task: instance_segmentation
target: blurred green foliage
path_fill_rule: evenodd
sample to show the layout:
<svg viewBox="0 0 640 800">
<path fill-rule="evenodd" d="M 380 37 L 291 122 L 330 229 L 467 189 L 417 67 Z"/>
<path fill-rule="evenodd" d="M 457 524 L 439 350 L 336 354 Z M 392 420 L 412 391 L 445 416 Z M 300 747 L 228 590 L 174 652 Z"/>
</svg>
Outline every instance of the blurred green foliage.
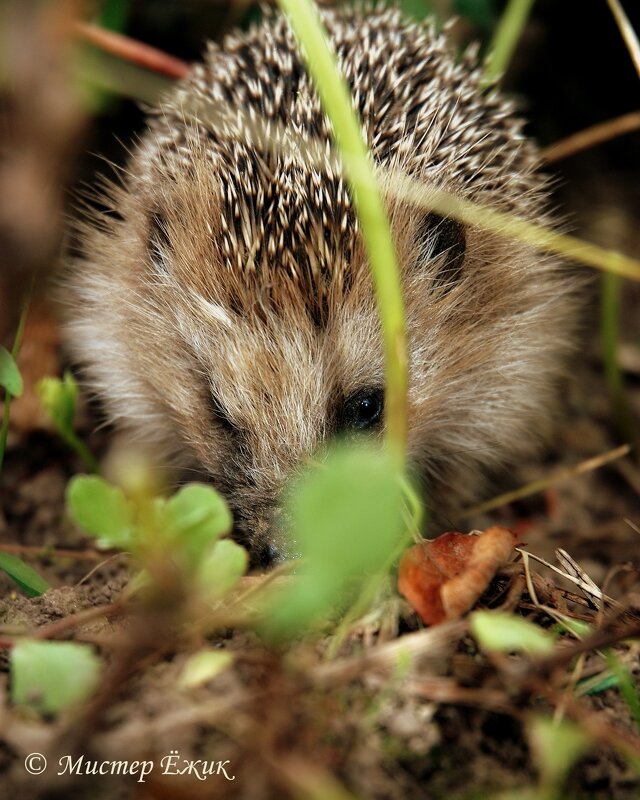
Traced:
<svg viewBox="0 0 640 800">
<path fill-rule="evenodd" d="M 11 694 L 13 703 L 29 708 L 41 714 L 55 715 L 86 700 L 97 687 L 101 669 L 101 662 L 89 645 L 70 642 L 36 641 L 26 639 L 17 642 L 10 652 Z"/>
<path fill-rule="evenodd" d="M 60 436 L 80 457 L 89 471 L 94 472 L 99 472 L 98 462 L 84 442 L 77 435 L 74 428 L 78 390 L 77 384 L 71 372 L 66 371 L 62 379 L 54 377 L 46 377 L 40 380 L 37 386 L 37 391 L 44 410 L 51 420 Z"/>
<path fill-rule="evenodd" d="M 289 526 L 289 548 L 302 559 L 296 578 L 277 596 L 264 624 L 266 634 L 277 638 L 291 636 L 325 622 L 338 611 L 353 603 L 371 579 L 380 580 L 385 578 L 394 558 L 405 543 L 404 500 L 402 486 L 403 479 L 396 462 L 386 451 L 363 445 L 351 447 L 341 444 L 334 447 L 323 461 L 305 473 L 291 492 L 286 509 Z"/>
<path fill-rule="evenodd" d="M 248 557 L 244 548 L 232 541 L 217 541 L 231 532 L 232 518 L 225 501 L 212 487 L 195 483 L 183 487 L 169 499 L 144 493 L 127 496 L 123 490 L 96 476 L 74 476 L 67 486 L 67 507 L 74 522 L 97 539 L 100 547 L 115 548 L 131 552 L 153 581 L 157 575 L 166 573 L 163 565 L 172 564 L 171 575 L 177 570 L 177 580 L 186 588 L 190 588 L 208 602 L 217 601 L 233 589 L 247 569 Z"/>
<path fill-rule="evenodd" d="M 470 616 L 470 627 L 472 633 L 482 648 L 486 650 L 508 653 L 515 652 L 523 652 L 533 654 L 547 654 L 553 650 L 555 643 L 555 637 L 537 625 L 513 614 L 499 611 L 477 611 Z"/>
<path fill-rule="evenodd" d="M 0 387 L 4 388 L 6 392 L 15 397 L 21 396 L 23 390 L 23 380 L 13 355 L 5 348 L 0 346 Z"/>
</svg>

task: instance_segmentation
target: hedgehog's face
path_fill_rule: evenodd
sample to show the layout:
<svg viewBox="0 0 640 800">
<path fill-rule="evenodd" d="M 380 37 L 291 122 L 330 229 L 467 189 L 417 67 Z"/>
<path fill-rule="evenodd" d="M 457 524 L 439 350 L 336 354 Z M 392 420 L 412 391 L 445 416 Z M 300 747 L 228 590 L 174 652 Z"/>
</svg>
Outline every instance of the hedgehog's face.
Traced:
<svg viewBox="0 0 640 800">
<path fill-rule="evenodd" d="M 203 468 L 231 503 L 239 534 L 260 550 L 278 549 L 280 500 L 287 484 L 304 462 L 318 455 L 326 441 L 337 436 L 381 435 L 384 422 L 384 365 L 379 321 L 368 265 L 352 214 L 348 211 L 347 226 L 319 210 L 313 217 L 327 227 L 305 231 L 306 239 L 297 241 L 291 234 L 295 218 L 273 222 L 260 232 L 260 219 L 251 219 L 253 239 L 231 228 L 234 212 L 212 181 L 211 170 L 192 172 L 187 183 L 179 172 L 170 197 L 154 198 L 139 241 L 144 315 L 135 326 L 146 338 L 144 369 L 178 429 L 165 429 L 183 455 L 190 453 L 197 468 Z M 412 406 L 433 393 L 434 365 L 444 366 L 438 355 L 442 318 L 463 319 L 465 304 L 460 302 L 467 250 L 467 232 L 455 221 L 397 206 L 391 213 L 407 296 L 412 367 L 418 383 L 412 386 Z M 433 449 L 412 440 L 415 457 L 433 461 Z M 189 388 L 188 395 L 177 390 L 181 374 Z M 225 219 L 222 229 L 201 221 Z M 157 376 L 173 373 L 176 377 L 164 382 Z M 439 413 L 447 398 L 438 397 Z M 251 202 L 239 195 L 240 206 Z M 435 380 L 436 393 L 444 388 Z"/>
<path fill-rule="evenodd" d="M 231 502 L 239 537 L 252 545 L 255 558 L 274 558 L 281 548 L 279 508 L 286 485 L 302 465 L 320 454 L 331 436 L 381 436 L 384 424 L 384 359 L 378 315 L 366 258 L 353 218 L 325 218 L 318 212 L 302 246 L 287 239 L 293 219 L 275 220 L 261 251 L 249 249 L 223 220 L 234 219 L 233 209 L 221 207 L 221 177 L 204 168 L 170 181 L 143 180 L 141 192 L 122 192 L 118 209 L 123 219 L 107 231 L 93 230 L 92 248 L 100 257 L 76 284 L 76 296 L 88 311 L 76 319 L 70 334 L 111 414 L 162 455 L 209 478 Z M 565 291 L 552 263 L 523 248 L 415 208 L 393 206 L 390 211 L 406 302 L 410 373 L 409 400 L 409 449 L 411 461 L 442 514 L 476 494 L 482 472 L 528 449 L 549 425 L 547 411 L 566 342 L 549 334 L 558 314 L 565 319 Z M 250 199 L 239 197 L 241 210 Z"/>
<path fill-rule="evenodd" d="M 285 552 L 282 547 L 280 510 L 283 493 L 298 469 L 311 459 L 320 457 L 324 443 L 333 436 L 378 436 L 382 429 L 384 397 L 381 359 L 343 346 L 357 335 L 362 343 L 378 339 L 374 315 L 358 319 L 330 321 L 319 331 L 307 317 L 289 318 L 276 313 L 263 319 L 248 319 L 220 307 L 208 326 L 200 315 L 183 317 L 188 350 L 198 366 L 195 381 L 199 381 L 195 412 L 176 420 L 183 442 L 233 507 L 236 535 L 252 544 L 256 557 L 270 560 Z M 345 333 L 345 325 L 354 328 Z"/>
<path fill-rule="evenodd" d="M 320 453 L 325 442 L 335 436 L 381 435 L 384 424 L 384 362 L 378 314 L 366 259 L 356 230 L 346 231 L 334 256 L 339 267 L 324 280 L 303 274 L 311 259 L 321 264 L 322 251 L 299 253 L 299 273 L 295 278 L 278 260 L 262 275 L 259 266 L 249 274 L 224 261 L 224 236 L 193 237 L 193 230 L 181 223 L 184 213 L 151 222 L 148 261 L 156 276 L 156 305 L 172 309 L 171 338 L 179 337 L 191 394 L 189 402 L 169 399 L 182 443 L 231 502 L 239 534 L 254 545 L 254 552 L 273 555 L 281 548 L 279 510 L 283 491 L 299 467 Z M 482 475 L 514 453 L 523 452 L 547 429 L 551 390 L 549 378 L 558 370 L 561 343 L 550 344 L 547 329 L 561 300 L 554 280 L 532 280 L 532 269 L 539 277 L 554 266 L 526 249 L 418 209 L 398 206 L 390 209 L 406 302 L 410 372 L 409 411 L 409 446 L 411 460 L 442 517 L 476 495 Z M 322 242 L 331 241 L 338 222 L 329 220 L 330 228 Z M 211 209 L 201 208 L 192 213 L 210 217 Z"/>
<path fill-rule="evenodd" d="M 282 552 L 280 511 L 283 492 L 299 468 L 320 454 L 325 443 L 334 436 L 380 436 L 384 417 L 383 361 L 379 327 L 372 287 L 365 266 L 359 280 L 339 296 L 328 298 L 321 312 L 305 295 L 307 288 L 294 288 L 291 296 L 282 297 L 278 292 L 292 291 L 289 283 L 266 285 L 259 276 L 246 276 L 247 283 L 232 279 L 216 261 L 216 242 L 208 254 L 194 253 L 192 237 L 188 244 L 182 237 L 193 233 L 156 212 L 149 228 L 150 238 L 143 290 L 146 294 L 145 314 L 136 325 L 144 339 L 145 374 L 174 424 L 165 428 L 166 436 L 176 443 L 182 457 L 190 453 L 193 467 L 203 469 L 232 506 L 237 536 L 252 545 L 256 559 L 271 560 Z M 181 376 L 189 392 L 179 386 Z M 173 373 L 170 381 L 158 378 Z"/>
</svg>

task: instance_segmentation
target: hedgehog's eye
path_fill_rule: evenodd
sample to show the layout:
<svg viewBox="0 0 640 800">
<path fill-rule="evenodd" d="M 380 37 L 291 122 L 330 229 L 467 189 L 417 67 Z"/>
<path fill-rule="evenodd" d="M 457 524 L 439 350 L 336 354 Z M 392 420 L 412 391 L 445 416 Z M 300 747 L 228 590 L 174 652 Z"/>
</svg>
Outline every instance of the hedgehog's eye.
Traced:
<svg viewBox="0 0 640 800">
<path fill-rule="evenodd" d="M 464 226 L 453 218 L 446 218 L 432 212 L 424 216 L 419 233 L 419 240 L 426 257 L 431 261 L 438 259 L 442 259 L 442 266 L 434 277 L 433 282 L 434 287 L 452 288 L 461 277 L 466 251 L 466 238 Z"/>
<path fill-rule="evenodd" d="M 381 388 L 360 390 L 347 399 L 343 407 L 340 419 L 340 429 L 345 430 L 365 430 L 373 427 L 381 421 L 384 404 L 384 393 Z"/>
</svg>

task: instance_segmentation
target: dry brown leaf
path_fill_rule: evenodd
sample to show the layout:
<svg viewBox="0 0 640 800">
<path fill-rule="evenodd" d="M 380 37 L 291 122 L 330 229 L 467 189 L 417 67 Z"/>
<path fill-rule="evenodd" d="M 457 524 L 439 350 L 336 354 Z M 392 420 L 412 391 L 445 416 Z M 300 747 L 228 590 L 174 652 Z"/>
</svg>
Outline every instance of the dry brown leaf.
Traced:
<svg viewBox="0 0 640 800">
<path fill-rule="evenodd" d="M 514 532 L 502 527 L 492 527 L 477 536 L 453 532 L 446 533 L 434 540 L 426 541 L 411 548 L 404 554 L 399 566 L 398 588 L 426 624 L 432 625 L 461 616 L 471 608 L 486 588 L 498 569 L 507 562 L 519 538 Z"/>
</svg>

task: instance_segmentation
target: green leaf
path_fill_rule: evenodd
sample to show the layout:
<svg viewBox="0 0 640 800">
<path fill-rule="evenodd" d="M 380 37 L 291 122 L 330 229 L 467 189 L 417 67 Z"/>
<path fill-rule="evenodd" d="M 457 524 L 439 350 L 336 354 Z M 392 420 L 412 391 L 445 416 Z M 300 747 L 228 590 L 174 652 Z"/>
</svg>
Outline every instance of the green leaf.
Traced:
<svg viewBox="0 0 640 800">
<path fill-rule="evenodd" d="M 553 650 L 555 642 L 553 636 L 534 624 L 514 615 L 502 612 L 490 611 L 479 611 L 472 614 L 470 618 L 471 632 L 484 649 L 502 652 L 526 652 L 532 654 L 545 654 Z"/>
<path fill-rule="evenodd" d="M 190 657 L 186 663 L 178 679 L 178 686 L 182 689 L 189 689 L 197 687 L 209 682 L 233 663 L 233 654 L 224 650 L 203 649 Z"/>
<path fill-rule="evenodd" d="M 590 744 L 590 739 L 583 729 L 573 722 L 567 719 L 556 721 L 549 717 L 535 716 L 528 721 L 528 736 L 533 758 L 540 773 L 542 785 L 555 790 L 556 794 L 543 796 L 560 796 L 560 791 L 565 778 L 576 762 L 586 751 Z"/>
<path fill-rule="evenodd" d="M 0 346 L 0 384 L 11 396 L 18 397 L 23 393 L 23 380 L 17 365 L 13 356 L 6 348 Z"/>
<path fill-rule="evenodd" d="M 67 486 L 66 499 L 67 506 L 74 521 L 89 534 L 99 539 L 98 543 L 100 547 L 127 549 L 131 546 L 133 538 L 133 524 L 131 507 L 122 490 L 95 476 L 74 476 Z"/>
<path fill-rule="evenodd" d="M 19 558 L 9 553 L 0 552 L 0 568 L 13 580 L 17 583 L 20 588 L 27 596 L 32 597 L 40 596 L 50 588 L 49 584 L 33 569 Z"/>
<path fill-rule="evenodd" d="M 37 386 L 37 392 L 44 409 L 60 433 L 65 434 L 73 433 L 73 427 L 78 389 L 74 378 L 71 373 L 66 371 L 62 380 L 52 377 L 47 377 L 40 380 Z"/>
<path fill-rule="evenodd" d="M 101 663 L 90 646 L 69 642 L 51 642 L 23 640 L 17 643 L 11 652 L 11 694 L 13 702 L 17 705 L 30 707 L 42 714 L 56 714 L 87 699 L 97 687 Z"/>
<path fill-rule="evenodd" d="M 385 443 L 400 465 L 404 466 L 407 448 L 407 396 L 408 370 L 406 322 L 401 275 L 392 232 L 383 196 L 362 129 L 362 123 L 354 106 L 351 92 L 342 74 L 319 10 L 313 0 L 278 0 L 278 5 L 285 14 L 292 32 L 299 44 L 310 77 L 318 94 L 322 108 L 331 123 L 332 130 L 359 225 L 374 287 L 384 350 L 385 380 Z"/>
<path fill-rule="evenodd" d="M 617 678 L 621 693 L 633 717 L 637 729 L 640 729 L 640 694 L 627 666 L 618 658 L 614 652 L 609 650 L 606 654 L 606 658 L 607 664 L 610 670 Z"/>
<path fill-rule="evenodd" d="M 346 577 L 373 572 L 383 566 L 398 543 L 404 526 L 402 520 L 403 498 L 399 472 L 387 452 L 370 446 L 340 444 L 333 448 L 326 460 L 309 473 L 297 486 L 289 504 L 294 550 L 299 550 L 302 556 L 322 566 L 323 571 L 336 572 Z"/>
<path fill-rule="evenodd" d="M 289 500 L 287 516 L 294 534 L 289 549 L 302 557 L 303 561 L 295 582 L 279 595 L 267 626 L 275 636 L 288 636 L 331 615 L 339 605 L 348 602 L 360 591 L 366 579 L 373 575 L 383 575 L 404 536 L 402 482 L 396 463 L 387 451 L 361 445 L 346 447 L 343 443 L 330 451 L 325 461 L 304 475 Z"/>
<path fill-rule="evenodd" d="M 617 688 L 620 684 L 618 676 L 611 673 L 608 669 L 596 675 L 586 678 L 578 682 L 576 686 L 576 693 L 578 696 L 586 694 L 589 695 L 595 695 L 606 691 L 612 688 Z"/>
<path fill-rule="evenodd" d="M 199 565 L 196 577 L 197 582 L 203 591 L 205 596 L 208 601 L 218 600 L 228 594 L 237 584 L 248 568 L 248 555 L 245 549 L 231 540 L 223 540 L 216 543 L 210 552 Z"/>
<path fill-rule="evenodd" d="M 593 632 L 593 628 L 589 623 L 579 620 L 567 618 L 568 619 L 559 620 L 553 628 L 554 632 L 561 633 L 567 632 L 574 635 L 578 638 L 585 638 Z"/>
<path fill-rule="evenodd" d="M 66 371 L 62 380 L 50 377 L 41 379 L 37 386 L 37 391 L 44 410 L 52 421 L 58 432 L 68 445 L 76 451 L 85 464 L 89 471 L 97 473 L 99 469 L 98 462 L 88 448 L 76 435 L 73 427 L 74 423 L 78 387 L 71 373 Z"/>
<path fill-rule="evenodd" d="M 194 568 L 216 540 L 230 531 L 232 526 L 232 516 L 224 500 L 212 487 L 202 484 L 193 483 L 180 489 L 165 505 L 164 516 L 169 528 L 169 535 L 184 548 L 189 567 Z"/>
</svg>

